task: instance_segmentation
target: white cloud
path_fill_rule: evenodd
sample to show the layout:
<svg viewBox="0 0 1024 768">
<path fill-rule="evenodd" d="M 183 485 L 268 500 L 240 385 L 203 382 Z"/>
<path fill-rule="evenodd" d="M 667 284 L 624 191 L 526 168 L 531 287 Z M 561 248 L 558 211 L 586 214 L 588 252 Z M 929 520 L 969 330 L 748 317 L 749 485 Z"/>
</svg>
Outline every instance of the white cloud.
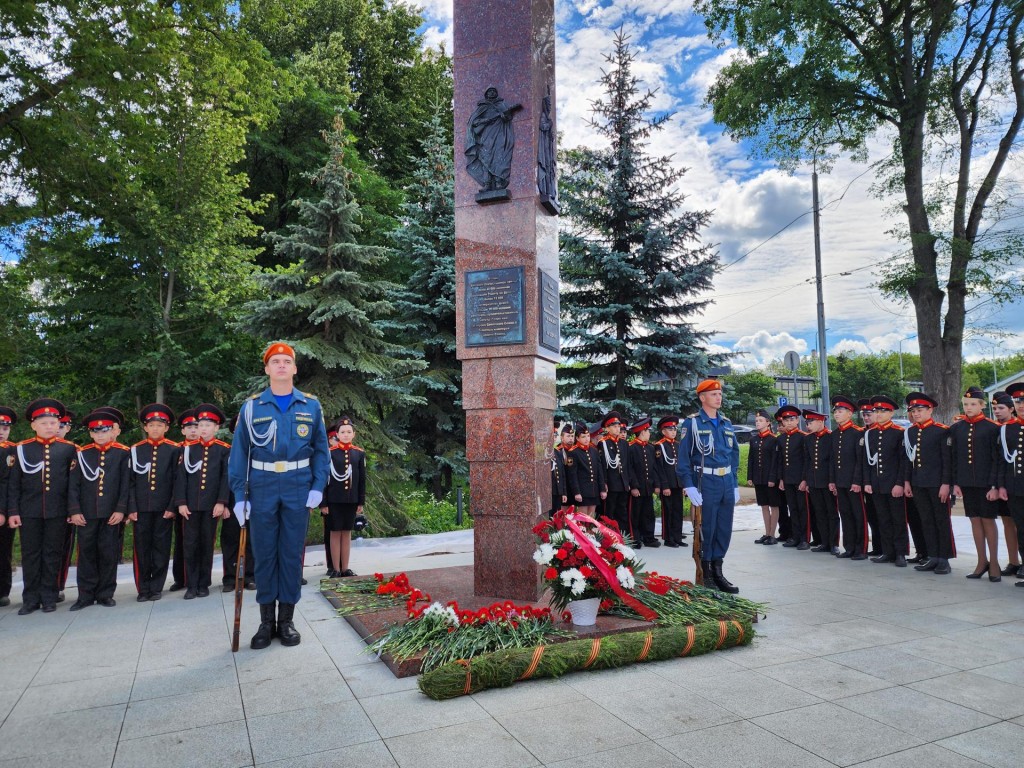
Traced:
<svg viewBox="0 0 1024 768">
<path fill-rule="evenodd" d="M 794 350 L 802 355 L 808 352 L 808 345 L 806 341 L 795 337 L 787 332 L 772 333 L 766 330 L 759 330 L 752 334 L 741 337 L 733 346 L 733 351 L 737 353 L 737 357 L 733 358 L 734 365 L 739 368 L 761 366 L 773 361 L 782 359 L 788 351 Z"/>
</svg>

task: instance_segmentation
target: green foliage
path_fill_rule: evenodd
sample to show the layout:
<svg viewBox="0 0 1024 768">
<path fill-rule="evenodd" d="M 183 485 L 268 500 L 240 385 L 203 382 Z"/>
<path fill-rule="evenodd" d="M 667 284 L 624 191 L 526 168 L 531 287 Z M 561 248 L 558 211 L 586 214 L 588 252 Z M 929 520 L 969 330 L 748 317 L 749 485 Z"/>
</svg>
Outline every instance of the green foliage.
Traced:
<svg viewBox="0 0 1024 768">
<path fill-rule="evenodd" d="M 718 256 L 700 242 L 700 230 L 710 222 L 708 211 L 680 211 L 685 198 L 676 186 L 685 172 L 673 168 L 670 157 L 649 157 L 645 148 L 651 133 L 662 128 L 669 116 L 647 117 L 654 93 L 640 93 L 627 36 L 619 32 L 613 52 L 605 57 L 610 67 L 602 78 L 604 98 L 594 104 L 592 125 L 611 145 L 605 150 L 578 148 L 562 153 L 561 199 L 565 226 L 560 237 L 564 356 L 586 364 L 559 368 L 560 400 L 577 400 L 580 408 L 598 410 L 611 405 L 632 413 L 682 405 L 680 390 L 656 390 L 642 385 L 643 378 L 660 375 L 682 380 L 700 375 L 710 364 L 705 345 L 708 335 L 689 320 L 711 302 L 696 297 L 710 288 Z"/>
<path fill-rule="evenodd" d="M 472 528 L 472 520 L 468 514 L 469 502 L 468 492 L 464 497 L 463 520 L 461 525 L 457 523 L 457 508 L 454 490 L 441 499 L 436 499 L 429 491 L 420 488 L 406 487 L 405 489 L 396 491 L 397 504 L 411 521 L 410 532 L 421 533 L 435 533 Z"/>
<path fill-rule="evenodd" d="M 413 351 L 385 337 L 385 324 L 394 312 L 388 297 L 395 286 L 373 276 L 388 257 L 385 248 L 359 244 L 360 209 L 350 190 L 351 170 L 345 166 L 348 138 L 339 117 L 328 139 L 331 156 L 314 180 L 319 196 L 316 200 L 297 200 L 298 222 L 286 228 L 285 232 L 268 234 L 278 256 L 286 265 L 256 276 L 267 297 L 247 303 L 241 326 L 261 339 L 286 339 L 298 352 L 298 387 L 318 396 L 328 420 L 346 413 L 356 421 L 361 438 L 377 456 L 402 454 L 405 442 L 386 426 L 394 411 L 422 404 L 409 390 L 409 377 L 425 368 Z"/>
<path fill-rule="evenodd" d="M 775 387 L 775 381 L 773 377 L 759 371 L 751 371 L 743 373 L 727 375 L 723 380 L 723 409 L 727 417 L 736 424 L 745 424 L 749 415 L 760 408 L 769 408 L 776 402 L 776 398 L 783 393 Z"/>
<path fill-rule="evenodd" d="M 909 390 L 901 380 L 898 356 L 893 354 L 883 356 L 844 353 L 837 355 L 830 355 L 828 360 L 829 376 L 829 386 L 831 394 L 844 394 L 852 398 L 872 397 L 876 395 L 885 395 L 891 397 L 901 403 Z"/>
</svg>

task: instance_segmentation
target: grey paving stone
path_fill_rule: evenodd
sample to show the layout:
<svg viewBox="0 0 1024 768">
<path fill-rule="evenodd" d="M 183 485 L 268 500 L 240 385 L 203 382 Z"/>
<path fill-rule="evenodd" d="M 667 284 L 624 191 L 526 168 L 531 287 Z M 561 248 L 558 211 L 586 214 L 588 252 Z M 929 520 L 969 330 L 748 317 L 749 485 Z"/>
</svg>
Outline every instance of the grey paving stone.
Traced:
<svg viewBox="0 0 1024 768">
<path fill-rule="evenodd" d="M 528 681 L 505 688 L 491 689 L 474 694 L 472 698 L 493 716 L 503 715 L 515 712 L 574 704 L 580 697 L 579 692 L 561 680 L 548 678 Z"/>
<path fill-rule="evenodd" d="M 130 647 L 123 648 L 107 645 L 101 650 L 92 650 L 78 654 L 72 648 L 65 651 L 55 650 L 40 667 L 31 682 L 35 685 L 68 683 L 95 678 L 134 674 L 137 667 L 138 649 Z"/>
<path fill-rule="evenodd" d="M 888 648 L 883 653 L 874 647 L 860 650 L 830 655 L 826 659 L 878 677 L 897 685 L 901 685 L 947 674 L 958 671 L 956 668 Z"/>
<path fill-rule="evenodd" d="M 128 706 L 121 735 L 121 739 L 134 739 L 244 719 L 240 695 L 236 686 L 207 690 L 173 696 L 133 701 Z"/>
<path fill-rule="evenodd" d="M 481 768 L 523 768 L 540 764 L 530 752 L 494 720 L 488 719 L 388 739 L 384 742 L 401 768 Z"/>
<path fill-rule="evenodd" d="M 962 641 L 954 640 L 950 634 L 943 636 L 926 636 L 919 639 L 890 646 L 891 649 L 952 666 L 962 670 L 986 666 L 1016 658 L 1017 651 L 1013 649 L 994 649 L 981 647 L 973 648 L 966 647 Z"/>
<path fill-rule="evenodd" d="M 879 678 L 819 657 L 777 665 L 758 668 L 759 673 L 825 700 L 832 700 L 848 696 L 889 687 L 891 683 Z"/>
<path fill-rule="evenodd" d="M 136 675 L 134 685 L 131 692 L 131 700 L 135 701 L 195 693 L 216 688 L 221 688 L 238 684 L 234 663 L 230 658 L 205 664 L 193 666 L 182 665 L 141 671 Z"/>
<path fill-rule="evenodd" d="M 825 625 L 782 631 L 775 636 L 784 644 L 805 652 L 813 656 L 820 656 L 870 647 L 874 644 L 870 641 L 851 634 L 839 625 Z M 833 626 L 840 626 L 840 629 L 833 629 Z"/>
<path fill-rule="evenodd" d="M 873 646 L 889 645 L 914 639 L 920 636 L 920 632 L 914 629 L 898 626 L 872 618 L 861 618 L 851 621 L 828 625 L 828 629 L 834 632 L 856 635 L 858 639 L 869 643 Z"/>
<path fill-rule="evenodd" d="M 245 712 L 247 718 L 291 710 L 308 708 L 312 703 L 327 707 L 346 701 L 351 701 L 354 697 L 349 687 L 340 673 L 336 669 L 289 677 L 242 684 L 241 689 Z"/>
<path fill-rule="evenodd" d="M 772 714 L 754 719 L 754 723 L 807 750 L 839 766 L 847 766 L 920 745 L 920 739 L 845 709 L 833 703 L 821 703 L 792 712 Z"/>
<path fill-rule="evenodd" d="M 729 653 L 721 652 L 717 652 L 698 656 L 673 659 L 655 662 L 646 665 L 644 669 L 668 681 L 681 684 L 687 680 L 712 677 L 743 671 L 745 667 L 733 661 Z"/>
<path fill-rule="evenodd" d="M 994 625 L 1016 620 L 1024 619 L 1024 601 L 1019 600 L 1019 595 L 1006 595 L 994 596 L 989 599 L 976 599 L 951 605 L 930 607 L 928 611 L 939 615 L 983 625 Z"/>
<path fill-rule="evenodd" d="M 659 745 L 651 742 L 628 746 L 548 764 L 547 768 L 688 768 L 689 764 L 683 761 Z"/>
<path fill-rule="evenodd" d="M 77 710 L 127 703 L 135 675 L 128 674 L 77 681 L 69 684 L 65 683 L 31 686 L 24 691 L 13 712 L 16 717 L 30 717 L 34 715 L 55 714 Z"/>
<path fill-rule="evenodd" d="M 974 674 L 978 674 L 1018 686 L 1024 688 L 1024 659 L 1015 659 L 1009 661 L 982 667 L 975 668 L 971 670 Z"/>
<path fill-rule="evenodd" d="M 622 668 L 576 672 L 566 675 L 561 679 L 584 696 L 596 700 L 612 696 L 625 691 L 649 688 L 663 682 L 662 678 L 646 665 L 635 665 Z"/>
<path fill-rule="evenodd" d="M 896 687 L 849 697 L 836 702 L 841 706 L 910 734 L 927 743 L 989 725 L 997 721 L 997 719 L 960 705 L 903 687 Z"/>
<path fill-rule="evenodd" d="M 762 630 L 758 629 L 758 634 L 750 645 L 735 648 L 713 654 L 717 656 L 721 653 L 725 653 L 730 661 L 746 668 L 755 668 L 804 659 L 811 658 L 810 654 L 792 647 L 770 637 L 760 634 Z"/>
<path fill-rule="evenodd" d="M 933 744 L 927 744 L 858 764 L 857 768 L 905 768 L 909 766 L 928 766 L 928 768 L 983 768 L 984 764 L 977 762 L 957 753 Z"/>
<path fill-rule="evenodd" d="M 285 678 L 300 674 L 337 669 L 327 652 L 317 643 L 307 642 L 294 647 L 284 647 L 275 640 L 269 648 L 253 651 L 247 645 L 235 655 L 238 678 L 241 684 L 258 682 L 264 680 Z"/>
<path fill-rule="evenodd" d="M 939 635 L 948 634 L 980 626 L 971 622 L 938 615 L 923 609 L 916 609 L 882 614 L 876 617 L 877 621 L 892 624 L 932 635 Z"/>
<path fill-rule="evenodd" d="M 22 694 L 22 690 L 5 690 L 0 692 L 0 723 L 2 723 L 9 715 L 20 698 Z"/>
<path fill-rule="evenodd" d="M 100 744 L 83 743 L 72 749 L 60 752 L 51 752 L 44 755 L 35 754 L 31 756 L 16 758 L 9 760 L 0 760 L 0 768 L 39 768 L 43 766 L 47 768 L 110 768 L 113 760 L 116 748 L 115 742 Z"/>
<path fill-rule="evenodd" d="M 757 673 L 743 672 L 721 676 L 710 680 L 696 680 L 685 683 L 684 687 L 712 702 L 744 718 L 748 718 L 807 706 L 822 701 L 817 697 Z"/>
<path fill-rule="evenodd" d="M 382 662 L 376 661 L 371 664 L 365 664 L 341 669 L 342 675 L 356 699 L 361 698 L 417 688 L 417 677 L 396 678 Z"/>
<path fill-rule="evenodd" d="M 102 746 L 116 744 L 127 706 L 121 704 L 57 714 L 17 717 L 9 716 L 0 729 L 0 759 L 35 756 L 72 751 L 83 744 Z M 40 764 L 45 764 L 45 760 L 40 759 Z"/>
<path fill-rule="evenodd" d="M 965 756 L 979 761 L 994 768 L 1016 768 L 1020 765 L 1022 746 L 1024 742 L 1024 727 L 1011 722 L 1004 722 L 939 741 L 938 746 L 944 747 Z"/>
<path fill-rule="evenodd" d="M 409 690 L 360 699 L 360 704 L 381 737 L 386 738 L 477 720 L 490 719 L 491 715 L 471 697 L 465 696 L 443 702 L 433 701 L 417 690 Z"/>
<path fill-rule="evenodd" d="M 544 710 L 533 710 L 499 716 L 495 718 L 513 737 L 543 763 L 549 763 L 647 741 L 645 737 L 639 732 L 591 701 L 582 701 L 560 716 L 553 716 L 552 712 Z"/>
<path fill-rule="evenodd" d="M 8 655 L 0 659 L 0 690 L 20 692 L 26 688 L 34 679 L 50 653 L 50 649 L 42 650 L 21 651 L 21 643 L 9 642 L 6 638 L 0 637 L 0 647 L 7 649 Z M 30 638 L 26 638 L 25 642 L 31 642 Z"/>
<path fill-rule="evenodd" d="M 627 691 L 615 696 L 605 697 L 595 700 L 597 704 L 646 736 L 653 739 L 732 722 L 738 719 L 735 714 L 679 686 L 660 686 L 656 688 Z"/>
<path fill-rule="evenodd" d="M 340 748 L 353 744 L 379 740 L 378 734 L 357 701 L 338 703 L 331 707 L 314 707 L 261 716 L 248 719 L 251 748 L 256 762 L 271 762 Z"/>
<path fill-rule="evenodd" d="M 339 749 L 268 763 L 257 764 L 256 768 L 396 768 L 397 764 L 382 740 L 353 745 Z"/>
<path fill-rule="evenodd" d="M 817 756 L 785 740 L 749 721 L 738 721 L 732 723 L 660 739 L 657 743 L 695 768 L 720 768 L 724 766 L 741 766 L 748 768 L 827 768 L 831 764 Z"/>
<path fill-rule="evenodd" d="M 949 675 L 918 682 L 909 686 L 914 689 L 976 710 L 996 717 L 1010 719 L 1024 714 L 1024 688 L 971 672 L 959 672 Z"/>
<path fill-rule="evenodd" d="M 773 619 L 785 618 L 810 626 L 846 621 L 856 618 L 856 614 L 838 609 L 836 602 L 829 603 L 818 599 L 808 602 L 792 603 L 785 605 L 774 607 L 772 611 Z"/>
<path fill-rule="evenodd" d="M 118 745 L 113 768 L 208 768 L 213 765 L 219 768 L 242 768 L 253 765 L 245 721 L 222 723 L 141 738 L 121 741 Z"/>
</svg>

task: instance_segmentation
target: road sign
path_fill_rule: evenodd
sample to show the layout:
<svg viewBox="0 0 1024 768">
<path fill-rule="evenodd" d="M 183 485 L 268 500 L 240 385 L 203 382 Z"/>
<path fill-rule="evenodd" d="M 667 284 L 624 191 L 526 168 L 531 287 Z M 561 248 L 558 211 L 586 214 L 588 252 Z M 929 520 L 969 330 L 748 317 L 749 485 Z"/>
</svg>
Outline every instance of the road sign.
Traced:
<svg viewBox="0 0 1024 768">
<path fill-rule="evenodd" d="M 790 351 L 785 354 L 784 361 L 787 368 L 790 372 L 796 372 L 800 364 L 800 355 L 795 351 Z"/>
<path fill-rule="evenodd" d="M 788 398 L 785 396 L 778 396 L 778 405 L 780 408 L 788 405 Z"/>
</svg>

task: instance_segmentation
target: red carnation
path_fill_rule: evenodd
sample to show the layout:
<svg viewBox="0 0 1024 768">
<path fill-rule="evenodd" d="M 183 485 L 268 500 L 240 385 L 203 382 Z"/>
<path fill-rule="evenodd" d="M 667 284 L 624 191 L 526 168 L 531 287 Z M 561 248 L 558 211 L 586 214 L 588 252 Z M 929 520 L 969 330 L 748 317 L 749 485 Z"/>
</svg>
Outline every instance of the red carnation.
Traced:
<svg viewBox="0 0 1024 768">
<path fill-rule="evenodd" d="M 553 580 L 558 577 L 558 573 L 557 569 L 553 567 L 550 567 L 545 570 L 544 577 L 547 580 Z"/>
</svg>

